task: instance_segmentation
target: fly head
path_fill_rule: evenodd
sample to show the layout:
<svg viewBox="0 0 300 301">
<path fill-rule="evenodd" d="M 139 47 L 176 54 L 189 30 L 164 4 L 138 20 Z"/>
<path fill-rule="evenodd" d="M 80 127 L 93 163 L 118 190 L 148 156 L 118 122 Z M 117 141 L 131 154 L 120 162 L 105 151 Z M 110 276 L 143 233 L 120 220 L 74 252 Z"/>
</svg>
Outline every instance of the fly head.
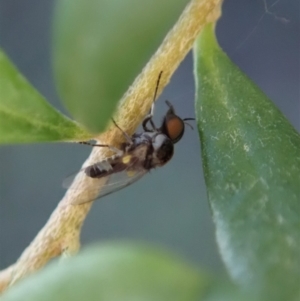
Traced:
<svg viewBox="0 0 300 301">
<path fill-rule="evenodd" d="M 169 107 L 169 109 L 166 114 L 163 120 L 161 128 L 159 130 L 168 137 L 169 137 L 174 144 L 178 142 L 182 137 L 184 133 L 185 127 L 185 121 L 188 120 L 194 120 L 194 118 L 185 118 L 183 119 L 176 115 L 175 112 L 174 108 L 169 101 L 166 101 L 166 103 Z"/>
</svg>

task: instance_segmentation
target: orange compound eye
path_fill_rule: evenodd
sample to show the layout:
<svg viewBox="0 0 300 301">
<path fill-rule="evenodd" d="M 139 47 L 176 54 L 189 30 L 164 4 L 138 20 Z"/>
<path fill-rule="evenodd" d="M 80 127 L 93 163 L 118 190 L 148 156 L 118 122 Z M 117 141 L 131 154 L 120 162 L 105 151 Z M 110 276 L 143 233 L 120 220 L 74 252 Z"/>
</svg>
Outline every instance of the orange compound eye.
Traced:
<svg viewBox="0 0 300 301">
<path fill-rule="evenodd" d="M 184 133 L 185 128 L 185 121 L 190 120 L 194 120 L 194 118 L 185 118 L 183 119 L 176 115 L 173 107 L 169 101 L 166 101 L 166 103 L 169 107 L 169 109 L 166 114 L 163 120 L 162 125 L 159 131 L 165 135 L 174 143 L 178 142 L 182 137 Z M 188 125 L 193 129 L 191 125 L 188 123 L 186 123 Z"/>
<path fill-rule="evenodd" d="M 182 137 L 184 132 L 184 123 L 182 119 L 175 115 L 171 116 L 168 116 L 164 121 L 164 125 L 165 133 L 172 141 L 174 143 L 178 142 Z"/>
<path fill-rule="evenodd" d="M 182 137 L 184 132 L 184 126 L 185 128 L 184 122 L 181 118 L 176 115 L 173 107 L 170 102 L 166 101 L 166 103 L 169 107 L 169 109 L 164 117 L 162 125 L 160 129 L 161 132 L 171 139 L 172 142 L 175 143 L 179 141 Z"/>
</svg>

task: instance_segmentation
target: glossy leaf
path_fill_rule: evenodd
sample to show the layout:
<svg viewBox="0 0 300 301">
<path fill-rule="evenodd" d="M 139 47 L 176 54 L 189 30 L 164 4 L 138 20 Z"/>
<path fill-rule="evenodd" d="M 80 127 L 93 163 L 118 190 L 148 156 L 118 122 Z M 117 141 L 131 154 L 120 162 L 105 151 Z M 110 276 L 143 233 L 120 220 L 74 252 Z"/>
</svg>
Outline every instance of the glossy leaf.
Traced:
<svg viewBox="0 0 300 301">
<path fill-rule="evenodd" d="M 54 33 L 54 63 L 56 80 L 62 100 L 73 116 L 79 121 L 95 132 L 103 131 L 119 100 L 154 53 L 183 10 L 188 0 L 165 1 L 153 0 L 145 0 L 141 1 L 131 0 L 120 1 L 116 0 L 107 1 L 103 0 L 58 0 L 56 9 Z"/>
<path fill-rule="evenodd" d="M 158 301 L 239 301 L 255 301 L 239 291 L 230 283 L 222 281 L 213 281 L 211 276 L 199 271 L 180 261 L 177 257 L 145 245 L 122 243 L 112 243 L 91 247 L 74 258 L 70 258 L 61 263 L 55 263 L 34 275 L 24 280 L 9 290 L 3 296 L 2 301 L 51 301 L 55 300 L 72 301 L 80 301 L 84 300 L 95 301 L 153 300 Z"/>
<path fill-rule="evenodd" d="M 212 25 L 206 27 L 197 41 L 194 51 L 197 94 L 196 107 L 207 191 L 216 226 L 217 238 L 222 256 L 231 274 L 236 281 L 250 290 L 259 292 L 264 300 L 300 300 L 300 139 L 299 135 L 284 116 L 253 82 L 236 66 L 232 62 L 220 48 L 217 43 Z"/>
<path fill-rule="evenodd" d="M 13 300 L 32 301 L 53 301 L 51 300 L 78 301 L 87 300 L 91 301 L 112 300 L 116 301 L 120 300 L 165 300 L 187 300 L 196 300 L 195 297 L 199 295 L 199 291 L 208 285 L 205 277 L 198 274 L 194 269 L 181 263 L 177 263 L 174 259 L 163 253 L 156 251 L 150 251 L 144 247 L 134 247 L 129 245 L 115 244 L 111 245 L 91 248 L 77 257 L 68 260 L 59 266 L 56 264 L 43 271 L 36 276 L 23 283 L 3 297 L 3 301 Z M 25 295 L 21 292 L 27 291 Z"/>
<path fill-rule="evenodd" d="M 19 143 L 42 142 L 52 141 L 81 140 L 91 136 L 85 131 L 79 125 L 60 113 L 45 100 L 16 69 L 0 49 L 0 143 Z"/>
</svg>

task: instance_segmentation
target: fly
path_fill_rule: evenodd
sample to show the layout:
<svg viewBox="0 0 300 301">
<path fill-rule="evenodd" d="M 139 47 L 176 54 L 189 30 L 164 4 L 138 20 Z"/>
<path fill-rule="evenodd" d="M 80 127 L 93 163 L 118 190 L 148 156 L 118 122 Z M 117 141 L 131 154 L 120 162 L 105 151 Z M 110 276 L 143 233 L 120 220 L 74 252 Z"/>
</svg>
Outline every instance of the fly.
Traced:
<svg viewBox="0 0 300 301">
<path fill-rule="evenodd" d="M 150 112 L 145 118 L 142 123 L 143 133 L 136 133 L 131 136 L 126 133 L 113 121 L 115 125 L 124 135 L 126 142 L 122 143 L 119 149 L 103 144 L 94 144 L 84 141 L 78 143 L 89 145 L 96 147 L 107 147 L 114 151 L 115 155 L 91 165 L 81 170 L 87 176 L 98 181 L 100 186 L 104 183 L 97 197 L 99 198 L 126 187 L 135 182 L 152 169 L 165 165 L 172 158 L 174 151 L 174 144 L 178 142 L 183 136 L 185 128 L 186 121 L 195 119 L 193 118 L 185 118 L 183 119 L 176 115 L 173 107 L 170 102 L 166 101 L 166 103 L 169 108 L 163 119 L 161 126 L 157 128 L 152 119 L 154 111 L 154 102 L 156 97 L 162 72 L 162 70 L 158 77 L 152 105 Z M 79 204 L 83 202 L 75 202 L 75 204 Z"/>
</svg>

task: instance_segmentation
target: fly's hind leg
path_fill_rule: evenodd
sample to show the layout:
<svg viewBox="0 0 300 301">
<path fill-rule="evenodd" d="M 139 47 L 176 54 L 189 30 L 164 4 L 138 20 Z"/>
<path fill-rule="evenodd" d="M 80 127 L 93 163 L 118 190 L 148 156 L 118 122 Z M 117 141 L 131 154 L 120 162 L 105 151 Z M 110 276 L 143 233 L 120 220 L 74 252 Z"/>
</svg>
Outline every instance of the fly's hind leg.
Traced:
<svg viewBox="0 0 300 301">
<path fill-rule="evenodd" d="M 132 144 L 133 142 L 131 137 L 120 127 L 119 126 L 113 118 L 112 119 L 112 120 L 114 124 L 122 133 L 126 140 L 128 144 Z"/>
<path fill-rule="evenodd" d="M 92 143 L 88 141 L 80 141 L 76 143 L 87 145 L 94 147 L 106 147 L 116 154 L 117 156 L 121 156 L 124 154 L 123 150 L 117 148 L 107 144 L 102 144 Z M 126 144 L 127 144 L 131 145 L 133 142 L 131 137 L 124 131 L 120 128 L 113 118 L 112 119 L 112 120 L 115 126 L 121 131 L 125 138 L 127 142 Z"/>
<path fill-rule="evenodd" d="M 86 141 L 81 141 L 77 142 L 77 143 L 85 145 L 88 145 L 94 147 L 106 147 L 117 155 L 121 156 L 122 154 L 123 156 L 123 151 L 117 148 L 107 144 L 101 144 L 93 143 Z"/>
</svg>

